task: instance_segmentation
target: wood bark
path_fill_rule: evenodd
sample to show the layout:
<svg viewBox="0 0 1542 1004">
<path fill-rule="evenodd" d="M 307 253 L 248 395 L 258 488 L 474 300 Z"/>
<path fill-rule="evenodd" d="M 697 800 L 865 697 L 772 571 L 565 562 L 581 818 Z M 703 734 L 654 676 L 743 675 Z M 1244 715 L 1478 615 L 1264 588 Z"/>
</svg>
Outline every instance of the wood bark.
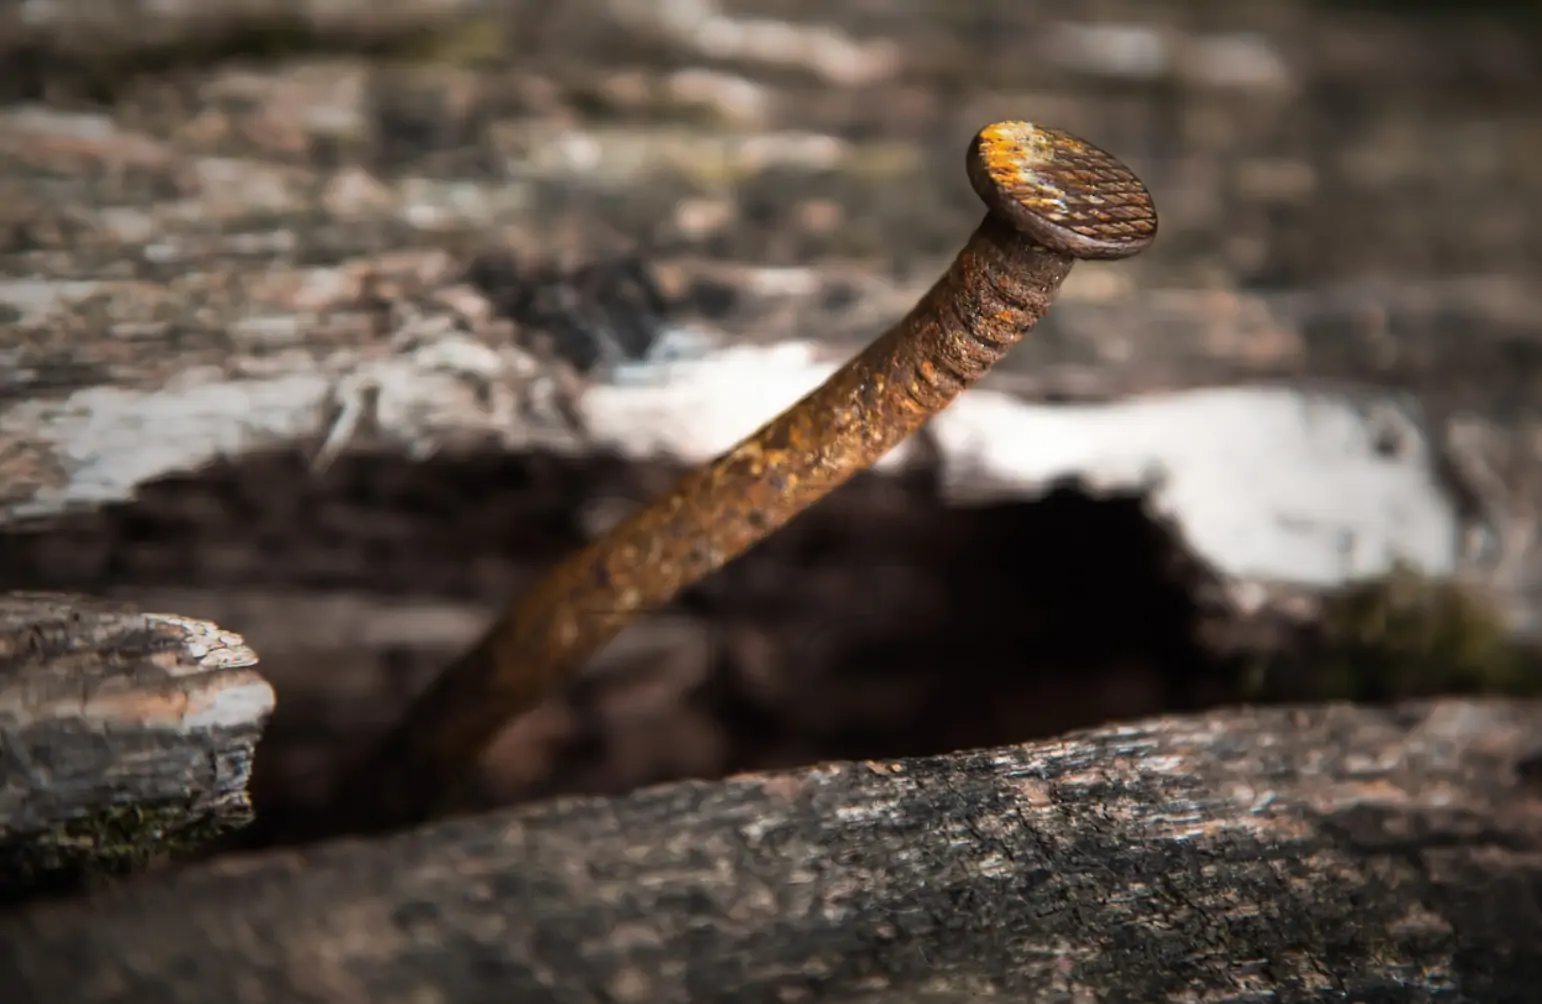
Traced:
<svg viewBox="0 0 1542 1004">
<path fill-rule="evenodd" d="M 190 846 L 251 820 L 246 788 L 256 743 L 274 703 L 272 688 L 255 671 L 256 657 L 240 638 L 209 623 L 168 614 L 144 613 L 124 605 L 63 594 L 0 593 L 0 891 L 17 893 L 80 873 L 120 871 Z"/>
<path fill-rule="evenodd" d="M 349 1001 L 732 1002 L 821 1000 L 1456 1001 L 1500 1004 L 1533 1000 L 1542 975 L 1542 795 L 1535 758 L 1542 747 L 1542 703 L 1443 701 L 1395 707 L 1233 710 L 1107 727 L 1043 743 L 910 760 L 836 763 L 800 771 L 671 784 L 616 798 L 573 798 L 443 823 L 388 838 L 222 861 L 73 903 L 38 906 L 0 921 L 0 979 L 11 1002 Z"/>
</svg>

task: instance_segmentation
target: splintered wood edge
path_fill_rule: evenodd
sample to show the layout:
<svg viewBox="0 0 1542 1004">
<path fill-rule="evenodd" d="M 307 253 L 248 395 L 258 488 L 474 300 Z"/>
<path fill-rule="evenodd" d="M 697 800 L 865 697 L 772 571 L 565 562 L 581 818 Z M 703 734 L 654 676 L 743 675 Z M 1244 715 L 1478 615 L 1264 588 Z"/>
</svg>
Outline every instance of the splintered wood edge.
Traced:
<svg viewBox="0 0 1542 1004">
<path fill-rule="evenodd" d="M 256 671 L 257 657 L 240 636 L 206 621 L 138 610 L 129 605 L 69 594 L 21 592 L 0 594 L 0 747 L 7 769 L 0 777 L 0 838 L 23 836 L 122 809 L 159 809 L 170 804 L 189 819 L 204 814 L 235 819 L 250 815 L 245 793 L 255 746 L 276 702 L 271 685 Z"/>
<path fill-rule="evenodd" d="M 199 378 L 80 388 L 62 397 L 25 401 L 0 411 L 0 525 L 38 526 L 70 512 L 130 501 L 147 482 L 264 450 L 301 448 L 322 467 L 345 452 L 385 449 L 420 457 L 465 446 L 696 464 L 714 458 L 828 377 L 844 359 L 830 347 L 802 340 L 709 349 L 689 358 L 627 366 L 610 380 L 586 385 L 571 403 L 578 426 L 536 405 L 550 372 L 454 332 L 414 350 L 361 358 L 351 352 L 321 353 L 302 367 L 256 379 Z M 971 389 L 927 426 L 945 498 L 963 503 L 1032 498 L 1071 478 L 1100 494 L 1134 492 L 1147 497 L 1153 513 L 1171 521 L 1198 559 L 1229 581 L 1295 583 L 1309 589 L 1329 589 L 1391 572 L 1400 560 L 1438 579 L 1468 571 L 1465 517 L 1447 469 L 1442 429 L 1425 421 L 1399 397 L 1363 387 L 1218 385 L 1148 393 L 1094 405 L 1062 406 L 999 390 Z M 893 473 L 929 453 L 912 440 L 891 451 L 874 469 Z M 1395 458 L 1377 450 L 1388 435 L 1403 445 Z M 131 446 L 112 430 L 139 429 Z"/>
</svg>

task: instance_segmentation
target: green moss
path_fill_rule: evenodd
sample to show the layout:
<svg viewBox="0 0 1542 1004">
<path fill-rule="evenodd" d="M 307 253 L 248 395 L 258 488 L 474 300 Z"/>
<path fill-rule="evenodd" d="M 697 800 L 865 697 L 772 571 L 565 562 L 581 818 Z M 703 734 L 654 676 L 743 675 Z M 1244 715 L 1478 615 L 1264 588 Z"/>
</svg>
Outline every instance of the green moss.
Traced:
<svg viewBox="0 0 1542 1004">
<path fill-rule="evenodd" d="M 249 805 L 237 812 L 194 809 L 184 803 L 174 802 L 151 806 L 121 806 L 76 819 L 49 831 L 0 837 L 0 902 L 13 902 L 30 896 L 87 888 L 101 881 L 145 870 L 159 862 L 180 856 L 204 845 L 223 834 L 247 824 L 252 818 Z"/>
<path fill-rule="evenodd" d="M 411 61 L 456 66 L 473 66 L 504 61 L 509 56 L 508 18 L 500 13 L 488 13 L 455 21 L 438 30 L 423 32 L 401 41 L 388 55 Z"/>
<path fill-rule="evenodd" d="M 1450 693 L 1529 695 L 1542 694 L 1542 661 L 1537 653 L 1517 643 L 1498 612 L 1472 587 L 1448 580 L 1434 579 L 1401 567 L 1379 579 L 1352 587 L 1326 600 L 1312 657 L 1314 678 L 1322 698 L 1381 700 Z"/>
</svg>

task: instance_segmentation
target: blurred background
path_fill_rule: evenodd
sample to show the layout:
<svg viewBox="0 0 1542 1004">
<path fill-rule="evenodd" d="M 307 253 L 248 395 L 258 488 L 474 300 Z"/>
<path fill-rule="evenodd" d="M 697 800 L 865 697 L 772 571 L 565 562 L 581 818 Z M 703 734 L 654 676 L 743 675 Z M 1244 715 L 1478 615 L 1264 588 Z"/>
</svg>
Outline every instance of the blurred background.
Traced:
<svg viewBox="0 0 1542 1004">
<path fill-rule="evenodd" d="M 1542 16 L 1536 3 L 931 0 L 212 0 L 106 4 L 95 0 L 5 0 L 0 13 L 0 340 L 61 338 L 44 370 L 58 388 L 104 378 L 113 360 L 71 356 L 68 331 L 103 324 L 182 354 L 322 338 L 366 330 L 383 344 L 445 311 L 482 342 L 528 350 L 557 396 L 649 378 L 650 368 L 714 348 L 812 342 L 844 357 L 906 311 L 962 244 L 982 212 L 961 170 L 967 140 L 986 122 L 1019 117 L 1077 132 L 1130 164 L 1156 195 L 1162 231 L 1151 251 L 1114 267 L 1080 267 L 1051 314 L 991 385 L 1036 403 L 1072 404 L 1259 381 L 1360 385 L 1413 396 L 1426 414 L 1468 416 L 1503 435 L 1521 467 L 1542 441 Z M 841 757 L 894 756 L 1024 740 L 1098 722 L 1245 700 L 1383 699 L 1404 694 L 1535 689 L 1538 659 L 1521 634 L 1535 580 L 1508 579 L 1505 612 L 1415 570 L 1352 583 L 1293 618 L 1290 590 L 1246 608 L 1139 494 L 1068 483 L 1020 497 L 961 502 L 921 463 L 858 479 L 763 546 L 620 638 L 573 687 L 513 726 L 490 757 L 481 798 L 498 803 Z M 260 811 L 302 811 L 342 753 L 357 748 L 545 566 L 669 483 L 685 458 L 492 448 L 473 440 L 423 451 L 353 449 L 316 468 L 314 442 L 252 452 L 146 485 L 133 502 L 0 529 L 0 587 L 84 590 L 215 621 L 248 637 L 279 697 L 254 787 Z M 77 298 L 40 321 L 31 289 L 90 280 L 121 284 L 99 302 Z M 1523 518 L 1532 483 L 1507 467 L 1499 476 Z"/>
</svg>

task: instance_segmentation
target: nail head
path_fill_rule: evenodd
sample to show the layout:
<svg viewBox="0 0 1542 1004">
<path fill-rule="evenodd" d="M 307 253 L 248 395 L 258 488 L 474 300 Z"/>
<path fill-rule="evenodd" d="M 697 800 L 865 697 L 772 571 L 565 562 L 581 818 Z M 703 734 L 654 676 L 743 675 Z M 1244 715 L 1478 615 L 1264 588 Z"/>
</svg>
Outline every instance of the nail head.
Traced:
<svg viewBox="0 0 1542 1004">
<path fill-rule="evenodd" d="M 1146 187 L 1127 166 L 1105 151 L 1066 132 L 1021 121 L 1003 121 L 985 127 L 973 138 L 966 163 L 972 186 L 991 211 L 1009 220 L 1017 229 L 1048 249 L 1079 259 L 1116 259 L 1134 255 L 1149 245 L 1157 233 L 1157 218 L 1153 201 Z"/>
</svg>

